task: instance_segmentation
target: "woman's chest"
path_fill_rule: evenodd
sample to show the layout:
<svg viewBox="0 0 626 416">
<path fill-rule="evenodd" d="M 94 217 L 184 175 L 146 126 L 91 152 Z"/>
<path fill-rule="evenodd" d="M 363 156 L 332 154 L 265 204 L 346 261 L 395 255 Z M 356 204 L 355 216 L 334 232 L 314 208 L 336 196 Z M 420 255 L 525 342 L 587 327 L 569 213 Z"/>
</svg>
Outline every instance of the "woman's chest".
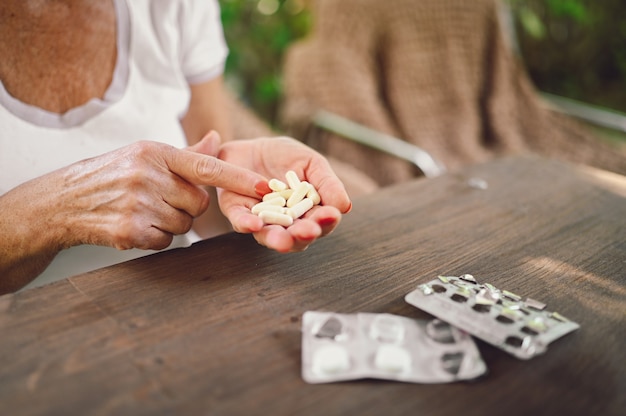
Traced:
<svg viewBox="0 0 626 416">
<path fill-rule="evenodd" d="M 112 81 L 117 55 L 116 41 L 117 35 L 115 7 L 112 1 L 68 1 L 44 2 L 36 8 L 27 1 L 17 5 L 10 1 L 1 5 L 0 44 L 0 54 L 4 57 L 0 62 L 0 78 L 7 92 L 24 103 L 55 113 L 61 114 L 94 98 L 102 98 Z"/>
</svg>

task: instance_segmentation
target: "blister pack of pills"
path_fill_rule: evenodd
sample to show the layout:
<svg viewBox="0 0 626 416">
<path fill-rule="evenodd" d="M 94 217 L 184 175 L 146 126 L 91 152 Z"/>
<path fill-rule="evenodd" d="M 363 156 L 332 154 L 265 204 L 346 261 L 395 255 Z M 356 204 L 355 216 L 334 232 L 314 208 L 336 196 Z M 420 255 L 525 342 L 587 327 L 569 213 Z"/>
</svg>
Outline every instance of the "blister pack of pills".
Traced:
<svg viewBox="0 0 626 416">
<path fill-rule="evenodd" d="M 302 378 L 309 383 L 325 383 L 367 378 L 371 378 L 420 383 L 442 383 L 475 378 L 485 373 L 486 367 L 471 336 L 438 319 L 421 321 L 390 314 L 358 313 L 353 314 L 309 311 L 304 313 L 302 327 Z"/>
<path fill-rule="evenodd" d="M 488 283 L 480 285 L 472 275 L 466 274 L 459 277 L 451 276 L 441 276 L 427 283 L 419 285 L 417 289 L 406 295 L 405 299 L 408 303 L 433 315 L 521 359 L 529 359 L 546 351 L 548 344 L 572 331 L 578 329 L 579 325 L 556 312 L 546 311 L 546 305 L 538 301 L 528 298 L 524 300 L 521 296 L 505 290 L 501 290 Z"/>
</svg>

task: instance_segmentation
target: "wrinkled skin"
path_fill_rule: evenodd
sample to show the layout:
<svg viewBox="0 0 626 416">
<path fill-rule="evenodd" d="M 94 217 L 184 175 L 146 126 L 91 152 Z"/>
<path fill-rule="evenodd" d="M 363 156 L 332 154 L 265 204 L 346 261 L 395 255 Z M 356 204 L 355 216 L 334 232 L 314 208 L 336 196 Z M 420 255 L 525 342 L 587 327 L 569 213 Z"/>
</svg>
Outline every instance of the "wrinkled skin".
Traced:
<svg viewBox="0 0 626 416">
<path fill-rule="evenodd" d="M 17 289 L 42 272 L 61 249 L 83 244 L 103 245 L 122 249 L 162 249 L 170 244 L 175 234 L 183 234 L 191 229 L 194 218 L 206 211 L 210 201 L 204 185 L 222 187 L 249 197 L 258 195 L 254 189 L 265 182 L 265 178 L 257 173 L 228 164 L 210 155 L 217 152 L 220 137 L 213 132 L 191 148 L 181 150 L 158 142 L 141 141 L 97 157 L 84 160 L 29 181 L 0 196 L 0 231 L 4 237 L 0 250 L 0 293 Z"/>
<path fill-rule="evenodd" d="M 78 162 L 25 183 L 0 197 L 0 208 L 4 214 L 0 219 L 0 231 L 5 237 L 0 249 L 0 293 L 16 290 L 43 271 L 60 250 L 82 244 L 102 245 L 123 249 L 162 249 L 170 244 L 174 235 L 185 233 L 191 229 L 194 219 L 206 211 L 209 205 L 209 198 L 205 186 L 217 186 L 220 209 L 232 224 L 234 230 L 241 233 L 251 233 L 260 244 L 280 252 L 302 251 L 317 239 L 330 233 L 339 224 L 342 214 L 351 210 L 351 202 L 341 182 L 334 174 L 325 158 L 296 140 L 284 137 L 234 141 L 221 145 L 217 132 L 212 132 L 192 147 L 180 150 L 161 143 L 141 141 L 100 156 Z M 267 180 L 274 177 L 282 178 L 289 169 L 316 186 L 323 204 L 315 207 L 287 228 L 266 224 L 249 210 L 268 191 Z M 24 207 L 23 200 L 32 201 Z"/>
</svg>

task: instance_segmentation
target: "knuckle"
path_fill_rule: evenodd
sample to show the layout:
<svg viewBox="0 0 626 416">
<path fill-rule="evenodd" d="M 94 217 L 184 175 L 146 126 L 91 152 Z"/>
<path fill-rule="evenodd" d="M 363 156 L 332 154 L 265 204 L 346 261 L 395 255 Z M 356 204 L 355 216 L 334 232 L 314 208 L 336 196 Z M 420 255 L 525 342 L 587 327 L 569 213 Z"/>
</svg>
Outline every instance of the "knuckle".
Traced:
<svg viewBox="0 0 626 416">
<path fill-rule="evenodd" d="M 152 147 L 151 143 L 147 141 L 138 141 L 128 146 L 127 151 L 127 157 L 132 161 L 145 159 L 147 155 L 148 155 L 153 151 L 149 149 L 153 148 Z"/>
<path fill-rule="evenodd" d="M 161 250 L 167 248 L 171 244 L 173 240 L 173 236 L 172 234 L 159 231 L 159 235 L 152 239 L 149 244 L 145 247 L 137 247 L 140 248 L 156 250 Z"/>
<path fill-rule="evenodd" d="M 201 201 L 196 204 L 188 209 L 188 213 L 191 217 L 195 218 L 200 216 L 201 215 L 207 210 L 209 205 L 208 200 L 206 201 L 208 202 Z"/>
<path fill-rule="evenodd" d="M 115 228 L 112 232 L 112 237 L 114 245 L 117 249 L 124 250 L 135 248 L 145 248 L 148 243 L 146 236 L 146 230 L 150 228 L 144 224 L 141 218 L 133 214 L 128 214 L 119 219 Z"/>
<path fill-rule="evenodd" d="M 136 142 L 131 145 L 134 153 L 141 156 L 148 155 L 152 153 L 158 145 L 158 143 L 145 140 L 141 140 Z"/>
<path fill-rule="evenodd" d="M 199 177 L 210 179 L 215 179 L 222 175 L 223 171 L 223 167 L 215 158 L 211 157 L 205 157 L 201 159 L 198 159 L 194 166 L 195 174 Z"/>
<path fill-rule="evenodd" d="M 177 234 L 183 234 L 188 232 L 192 228 L 194 220 L 192 216 L 188 214 L 183 212 L 179 212 L 175 217 L 171 219 L 170 223 L 171 225 L 171 229 L 172 233 Z"/>
<path fill-rule="evenodd" d="M 138 246 L 138 242 L 136 238 L 136 233 L 132 232 L 130 228 L 124 224 L 120 224 L 114 231 L 112 236 L 113 242 L 114 247 L 120 250 L 127 250 Z"/>
<path fill-rule="evenodd" d="M 196 217 L 204 213 L 209 207 L 211 203 L 211 198 L 207 190 L 199 187 L 197 187 L 196 190 L 193 203 L 191 205 L 188 212 L 191 216 Z"/>
</svg>

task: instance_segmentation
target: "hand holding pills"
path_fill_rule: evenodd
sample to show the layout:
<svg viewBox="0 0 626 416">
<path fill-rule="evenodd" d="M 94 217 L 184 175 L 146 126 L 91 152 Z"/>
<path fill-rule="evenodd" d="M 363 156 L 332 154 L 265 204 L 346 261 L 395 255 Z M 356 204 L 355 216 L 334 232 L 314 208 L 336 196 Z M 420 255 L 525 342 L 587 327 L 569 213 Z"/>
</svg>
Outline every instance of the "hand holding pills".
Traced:
<svg viewBox="0 0 626 416">
<path fill-rule="evenodd" d="M 341 215 L 350 211 L 352 204 L 344 187 L 331 168 L 328 162 L 323 156 L 297 140 L 285 137 L 232 141 L 225 143 L 218 154 L 219 158 L 233 164 L 252 170 L 268 178 L 267 188 L 263 190 L 257 189 L 264 201 L 222 189 L 218 189 L 219 206 L 237 232 L 252 233 L 260 244 L 280 252 L 289 252 L 302 251 L 317 239 L 331 233 L 341 220 Z M 281 195 L 276 195 L 284 185 L 284 194 L 276 208 L 268 208 L 267 199 Z M 265 203 L 259 207 L 253 208 L 261 202 Z M 289 215 L 283 208 L 291 210 Z M 296 207 L 296 200 L 302 204 Z M 307 206 L 313 201 L 312 207 Z M 259 216 L 262 211 L 267 213 Z"/>
</svg>

